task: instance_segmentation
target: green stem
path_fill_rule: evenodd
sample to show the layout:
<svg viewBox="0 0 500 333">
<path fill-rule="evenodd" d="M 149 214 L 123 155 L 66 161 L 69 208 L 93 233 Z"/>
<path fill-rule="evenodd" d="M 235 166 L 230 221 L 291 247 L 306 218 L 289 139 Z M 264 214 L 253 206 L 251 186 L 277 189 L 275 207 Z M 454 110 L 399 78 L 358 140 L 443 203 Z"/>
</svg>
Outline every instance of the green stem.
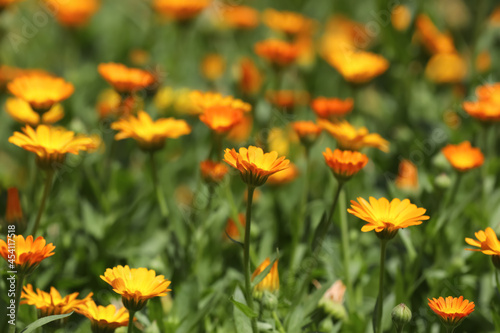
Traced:
<svg viewBox="0 0 500 333">
<path fill-rule="evenodd" d="M 283 326 L 275 310 L 274 312 L 273 310 L 272 315 L 274 320 L 277 328 L 280 333 L 286 333 L 286 331 Z"/>
<path fill-rule="evenodd" d="M 349 230 L 347 221 L 346 198 L 345 190 L 341 190 L 339 205 L 340 213 L 340 218 L 342 249 L 344 265 L 346 289 L 347 293 L 347 301 L 348 309 L 351 311 L 355 310 L 354 303 L 352 282 L 350 276 L 350 269 L 349 269 L 351 258 L 349 242 Z"/>
<path fill-rule="evenodd" d="M 16 284 L 15 299 L 15 313 L 16 317 L 15 321 L 15 325 L 10 325 L 9 332 L 11 333 L 15 333 L 16 331 L 17 321 L 19 317 L 19 311 L 20 299 L 24 281 L 24 275 L 19 273 L 18 272 Z"/>
<path fill-rule="evenodd" d="M 245 230 L 244 247 L 244 265 L 245 285 L 245 289 L 247 304 L 252 310 L 254 309 L 253 302 L 251 286 L 250 274 L 250 243 L 251 221 L 251 211 L 254 191 L 255 187 L 248 185 L 248 196 L 247 201 L 246 220 Z M 251 320 L 252 329 L 253 333 L 258 333 L 257 322 L 254 316 Z"/>
<path fill-rule="evenodd" d="M 336 206 L 338 202 L 339 197 L 344 184 L 344 182 L 340 181 L 338 183 L 337 191 L 336 191 L 332 206 L 331 207 L 328 217 L 328 226 L 333 222 L 333 218 L 335 211 Z"/>
<path fill-rule="evenodd" d="M 134 329 L 132 328 L 134 327 L 133 320 L 135 315 L 135 311 L 129 311 L 129 317 L 128 328 L 127 332 L 129 333 L 133 333 Z"/>
<path fill-rule="evenodd" d="M 457 177 L 453 185 L 451 192 L 446 208 L 450 207 L 450 205 L 452 205 L 455 200 L 461 181 L 463 177 L 463 173 L 459 172 L 457 173 Z"/>
<path fill-rule="evenodd" d="M 50 191 L 52 184 L 53 178 L 55 171 L 51 169 L 47 171 L 47 172 L 44 189 L 40 206 L 38 211 L 33 230 L 31 234 L 35 237 L 39 227 L 41 219 L 42 216 L 45 208 L 46 202 L 50 193 Z"/>
<path fill-rule="evenodd" d="M 375 333 L 382 333 L 382 328 L 383 306 L 383 301 L 384 295 L 383 290 L 384 282 L 385 268 L 385 264 L 386 250 L 387 240 L 381 240 L 380 264 L 379 285 L 379 291 L 377 303 L 376 308 L 376 318 L 377 328 Z"/>
<path fill-rule="evenodd" d="M 453 333 L 455 329 L 455 327 L 446 327 L 447 333 Z"/>
<path fill-rule="evenodd" d="M 166 203 L 165 200 L 163 192 L 158 182 L 158 174 L 155 159 L 154 152 L 150 152 L 150 159 L 151 169 L 153 184 L 157 199 L 160 209 L 162 217 L 165 218 L 168 216 L 168 208 Z"/>
</svg>

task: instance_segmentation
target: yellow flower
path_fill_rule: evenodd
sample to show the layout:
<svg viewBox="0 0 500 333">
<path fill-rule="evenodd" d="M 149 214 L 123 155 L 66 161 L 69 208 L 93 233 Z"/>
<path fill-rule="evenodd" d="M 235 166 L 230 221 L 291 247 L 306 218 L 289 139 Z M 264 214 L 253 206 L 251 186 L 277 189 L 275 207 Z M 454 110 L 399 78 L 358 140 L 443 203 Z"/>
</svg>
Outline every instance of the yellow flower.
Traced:
<svg viewBox="0 0 500 333">
<path fill-rule="evenodd" d="M 294 181 L 299 175 L 299 170 L 294 164 L 290 163 L 288 168 L 272 175 L 268 177 L 267 183 L 275 186 L 287 184 Z"/>
<path fill-rule="evenodd" d="M 14 132 L 14 135 L 9 138 L 9 142 L 14 144 L 28 151 L 35 153 L 37 164 L 43 169 L 60 168 L 64 162 L 67 153 L 78 155 L 79 151 L 84 151 L 97 148 L 95 142 L 92 138 L 85 136 L 75 136 L 74 132 L 61 128 L 50 127 L 45 125 L 40 125 L 34 129 L 28 125 L 21 130 L 25 133 Z"/>
<path fill-rule="evenodd" d="M 93 14 L 98 10 L 99 6 L 99 2 L 96 0 L 86 0 L 84 1 L 80 0 L 64 1 L 62 2 L 58 0 L 44 0 L 50 8 L 56 8 L 55 14 L 56 18 L 62 25 L 72 27 L 77 27 L 85 25 L 90 19 Z"/>
<path fill-rule="evenodd" d="M 20 123 L 27 124 L 31 126 L 36 126 L 41 123 L 46 124 L 52 124 L 60 120 L 64 117 L 64 112 L 62 107 L 60 104 L 56 104 L 49 110 L 41 115 L 33 110 L 29 104 L 29 103 L 19 98 L 8 98 L 5 105 L 5 109 L 10 116 L 15 120 Z"/>
<path fill-rule="evenodd" d="M 458 83 L 463 81 L 467 74 L 467 65 L 465 59 L 456 53 L 441 53 L 432 56 L 426 66 L 425 74 L 428 79 L 438 84 L 451 83 Z"/>
<path fill-rule="evenodd" d="M 217 107 L 229 107 L 240 110 L 244 112 L 248 112 L 251 111 L 251 105 L 242 101 L 231 96 L 223 96 L 218 93 L 210 92 L 192 91 L 190 94 L 190 98 L 197 107 L 199 113 L 203 113 L 205 111 L 210 108 Z"/>
<path fill-rule="evenodd" d="M 32 285 L 30 284 L 24 286 L 21 296 L 22 299 L 21 304 L 34 305 L 40 312 L 40 317 L 44 317 L 53 315 L 66 314 L 72 311 L 76 310 L 76 308 L 85 303 L 91 299 L 92 292 L 83 299 L 77 299 L 80 293 L 76 292 L 68 295 L 63 298 L 59 292 L 53 287 L 50 288 L 50 293 L 45 292 L 37 288 L 35 293 Z"/>
<path fill-rule="evenodd" d="M 137 141 L 140 148 L 145 151 L 153 151 L 161 149 L 164 145 L 167 138 L 177 138 L 181 136 L 189 134 L 191 130 L 190 126 L 183 120 L 179 120 L 172 118 L 164 118 L 153 121 L 149 115 L 144 111 L 139 111 L 137 117 L 131 115 L 127 117 L 122 118 L 111 124 L 111 128 L 119 131 L 115 137 L 116 140 L 120 140 L 128 138 L 132 138 Z"/>
<path fill-rule="evenodd" d="M 457 170 L 461 172 L 465 172 L 472 169 L 480 167 L 484 162 L 484 156 L 480 149 L 472 147 L 469 141 L 465 141 L 457 145 L 449 144 L 442 149 L 442 152 L 447 159 L 453 167 Z"/>
<path fill-rule="evenodd" d="M 262 58 L 277 66 L 287 66 L 291 64 L 296 61 L 300 54 L 300 49 L 297 45 L 283 41 L 275 39 L 266 39 L 268 40 L 261 41 L 255 44 L 255 53 Z"/>
<path fill-rule="evenodd" d="M 76 308 L 76 311 L 91 320 L 91 329 L 93 333 L 112 333 L 119 327 L 128 326 L 129 314 L 125 307 L 123 307 L 117 310 L 115 305 L 101 306 L 97 306 L 93 300 L 89 300 Z"/>
<path fill-rule="evenodd" d="M 305 17 L 301 14 L 293 12 L 287 11 L 279 11 L 272 9 L 266 9 L 263 13 L 263 23 L 273 30 L 284 33 L 290 35 L 294 35 L 302 33 L 308 33 L 312 31 L 314 26 L 314 21 Z"/>
<path fill-rule="evenodd" d="M 200 163 L 200 167 L 202 178 L 208 183 L 217 183 L 221 182 L 229 170 L 225 164 L 218 162 L 214 162 L 209 160 L 205 160 Z"/>
<path fill-rule="evenodd" d="M 337 140 L 337 142 L 339 149 L 346 150 L 359 150 L 365 147 L 373 147 L 385 152 L 389 152 L 389 143 L 378 134 L 374 133 L 369 133 L 367 129 L 364 127 L 357 129 L 346 121 L 344 121 L 333 123 L 319 118 L 318 125 L 324 129 Z"/>
<path fill-rule="evenodd" d="M 237 5 L 233 6 L 224 6 L 221 13 L 222 15 L 222 22 L 225 26 L 236 29 L 247 29 L 247 30 L 256 28 L 259 24 L 259 12 L 255 9 L 251 7 L 245 6 L 240 6 Z"/>
<path fill-rule="evenodd" d="M 415 205 L 410 203 L 409 199 L 400 200 L 396 198 L 390 202 L 385 198 L 376 199 L 370 196 L 368 203 L 365 199 L 358 197 L 358 202 L 351 201 L 351 208 L 347 210 L 351 214 L 367 222 L 367 224 L 362 227 L 361 231 L 368 232 L 374 230 L 381 239 L 390 239 L 394 237 L 399 229 L 415 225 L 420 225 L 424 220 L 428 220 L 429 216 L 424 215 L 427 209 L 419 208 Z"/>
<path fill-rule="evenodd" d="M 353 49 L 351 50 L 346 50 L 343 52 L 336 52 L 329 55 L 326 59 L 332 67 L 334 67 L 343 77 L 348 82 L 359 84 L 368 82 L 384 73 L 389 67 L 389 63 L 383 56 L 372 53 Z"/>
<path fill-rule="evenodd" d="M 344 116 L 352 111 L 354 102 L 352 98 L 348 98 L 344 100 L 338 98 L 334 98 L 318 97 L 311 102 L 311 107 L 314 111 L 318 117 L 328 119 L 333 119 Z"/>
<path fill-rule="evenodd" d="M 307 147 L 313 144 L 322 132 L 322 128 L 316 124 L 312 121 L 298 121 L 291 123 L 294 130 L 303 144 Z"/>
<path fill-rule="evenodd" d="M 464 301 L 463 296 L 456 298 L 450 296 L 445 299 L 442 296 L 437 299 L 433 298 L 432 300 L 428 299 L 429 303 L 428 304 L 431 309 L 437 314 L 444 325 L 452 329 L 460 325 L 462 321 L 474 311 L 475 304 L 466 299 Z"/>
<path fill-rule="evenodd" d="M 360 152 L 335 149 L 332 153 L 331 148 L 327 148 L 323 155 L 327 164 L 333 172 L 336 178 L 340 181 L 345 181 L 356 175 L 359 171 L 365 167 L 368 162 L 368 157 Z"/>
<path fill-rule="evenodd" d="M 399 31 L 406 31 L 409 26 L 411 22 L 411 17 L 412 17 L 410 9 L 407 6 L 403 5 L 398 5 L 392 10 L 391 15 L 391 22 L 394 28 Z"/>
<path fill-rule="evenodd" d="M 402 189 L 417 190 L 419 185 L 418 182 L 418 170 L 416 166 L 412 162 L 408 160 L 402 160 L 399 165 L 399 170 L 398 175 L 395 181 L 395 185 L 399 188 Z"/>
<path fill-rule="evenodd" d="M 40 69 L 25 69 L 3 65 L 0 65 L 0 88 L 4 89 L 3 88 L 5 84 L 19 77 L 24 76 L 29 76 L 33 75 L 38 76 L 52 76 L 44 70 Z"/>
<path fill-rule="evenodd" d="M 205 110 L 198 118 L 204 123 L 212 130 L 220 134 L 225 134 L 236 126 L 242 121 L 243 117 L 243 113 L 241 110 L 230 107 L 212 107 Z"/>
<path fill-rule="evenodd" d="M 211 81 L 215 81 L 221 77 L 224 73 L 226 66 L 225 58 L 218 54 L 207 54 L 203 59 L 201 65 L 201 71 L 203 75 L 207 80 Z"/>
<path fill-rule="evenodd" d="M 153 5 L 154 9 L 161 14 L 169 19 L 179 21 L 184 21 L 192 19 L 198 15 L 206 8 L 211 4 L 211 0 L 154 0 Z"/>
<path fill-rule="evenodd" d="M 251 186 L 255 187 L 263 185 L 267 180 L 269 176 L 287 168 L 289 164 L 289 160 L 285 160 L 285 156 L 278 158 L 278 153 L 274 151 L 270 153 L 264 153 L 262 149 L 254 146 L 250 146 L 247 148 L 240 148 L 238 153 L 233 149 L 225 149 L 224 161 L 234 168 L 238 169 L 244 182 Z"/>
<path fill-rule="evenodd" d="M 154 84 L 155 80 L 154 75 L 147 71 L 141 69 L 125 67 L 125 65 L 116 63 L 103 63 L 98 65 L 98 72 L 116 91 L 122 94 L 131 94 L 135 92 L 146 88 Z"/>
<path fill-rule="evenodd" d="M 494 256 L 500 256 L 500 242 L 497 237 L 496 233 L 494 232 L 492 228 L 489 227 L 484 230 L 485 231 L 481 230 L 475 233 L 477 240 L 469 238 L 464 239 L 469 245 L 474 246 L 480 249 L 466 249 L 472 251 L 479 251 L 487 255 Z"/>
<path fill-rule="evenodd" d="M 278 260 L 276 260 L 268 274 L 254 287 L 254 293 L 261 296 L 263 292 L 266 291 L 273 293 L 279 291 L 280 286 L 279 281 Z M 261 273 L 271 264 L 270 258 L 266 258 L 256 269 L 253 273 L 251 277 L 252 281 Z"/>
<path fill-rule="evenodd" d="M 19 274 L 27 275 L 32 273 L 40 263 L 43 260 L 55 254 L 53 251 L 56 247 L 51 243 L 46 245 L 46 240 L 41 236 L 34 240 L 32 235 L 29 236 L 25 239 L 21 234 L 13 237 L 14 242 L 8 244 L 4 241 L 0 239 L 0 254 L 5 260 L 9 261 L 15 252 L 15 270 L 19 272 Z"/>
<path fill-rule="evenodd" d="M 10 92 L 15 96 L 28 102 L 33 110 L 39 113 L 43 113 L 51 109 L 56 104 L 70 97 L 74 93 L 74 88 L 72 84 L 65 81 L 61 78 L 58 78 L 46 75 L 34 75 L 22 76 L 17 78 L 10 82 L 7 86 Z"/>
<path fill-rule="evenodd" d="M 128 265 L 124 266 L 119 266 L 106 270 L 103 276 L 99 277 L 112 286 L 114 291 L 122 296 L 122 302 L 127 309 L 134 312 L 142 309 L 149 299 L 155 297 L 165 296 L 172 289 L 168 289 L 171 282 L 165 279 L 163 275 L 156 275 L 156 271 L 143 268 L 131 269 Z"/>
</svg>

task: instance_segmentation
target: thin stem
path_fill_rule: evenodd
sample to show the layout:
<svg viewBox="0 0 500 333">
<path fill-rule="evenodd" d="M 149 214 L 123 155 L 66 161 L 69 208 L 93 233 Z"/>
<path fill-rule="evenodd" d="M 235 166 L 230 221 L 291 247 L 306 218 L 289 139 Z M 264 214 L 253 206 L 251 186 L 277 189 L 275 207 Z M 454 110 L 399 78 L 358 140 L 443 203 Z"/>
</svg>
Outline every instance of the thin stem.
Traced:
<svg viewBox="0 0 500 333">
<path fill-rule="evenodd" d="M 16 315 L 15 325 L 10 325 L 9 331 L 10 333 L 14 333 L 16 332 L 17 320 L 19 316 L 19 311 L 18 311 L 20 303 L 21 292 L 23 287 L 24 279 L 24 275 L 18 273 L 17 278 L 16 284 L 15 299 L 15 317 Z"/>
<path fill-rule="evenodd" d="M 350 268 L 349 270 L 351 256 L 350 252 L 349 239 L 349 230 L 347 220 L 346 201 L 346 197 L 345 190 L 341 190 L 339 205 L 340 213 L 340 219 L 342 248 L 345 279 L 347 295 L 347 301 L 348 309 L 351 311 L 355 310 L 354 303 L 352 282 L 350 276 Z"/>
<path fill-rule="evenodd" d="M 335 210 L 340 194 L 344 184 L 344 182 L 340 181 L 338 183 L 337 191 L 336 191 L 332 206 L 331 207 L 328 217 L 328 225 L 330 225 L 332 223 Z"/>
<path fill-rule="evenodd" d="M 129 317 L 128 328 L 127 332 L 129 333 L 133 333 L 133 320 L 135 315 L 135 311 L 129 311 Z"/>
<path fill-rule="evenodd" d="M 275 310 L 274 312 L 273 310 L 272 315 L 274 320 L 277 328 L 280 333 L 286 333 L 286 331 L 283 326 Z"/>
<path fill-rule="evenodd" d="M 251 221 L 251 211 L 254 191 L 255 187 L 248 185 L 248 192 L 247 205 L 246 216 L 245 235 L 244 244 L 244 264 L 245 286 L 245 290 L 246 296 L 247 304 L 253 311 L 253 301 L 251 288 L 250 273 L 250 243 Z M 257 326 L 257 322 L 255 317 L 251 318 L 252 332 L 257 333 L 258 331 Z"/>
<path fill-rule="evenodd" d="M 455 327 L 446 327 L 447 333 L 453 333 L 455 329 Z"/>
<path fill-rule="evenodd" d="M 41 219 L 42 216 L 45 208 L 46 202 L 50 193 L 50 191 L 52 184 L 53 178 L 55 171 L 51 169 L 47 171 L 47 172 L 44 189 L 40 206 L 38 211 L 33 230 L 31 234 L 35 237 L 39 227 Z"/>
<path fill-rule="evenodd" d="M 165 218 L 168 216 L 168 209 L 167 205 L 165 201 L 164 195 L 162 190 L 158 183 L 158 175 L 154 154 L 155 153 L 151 151 L 150 156 L 151 171 L 154 188 L 161 213 L 162 217 Z"/>
<path fill-rule="evenodd" d="M 384 295 L 383 290 L 384 282 L 385 268 L 385 264 L 386 250 L 387 240 L 381 240 L 380 264 L 379 285 L 379 291 L 377 303 L 376 308 L 376 317 L 377 328 L 375 333 L 382 333 L 382 327 L 383 305 L 383 301 Z"/>
</svg>

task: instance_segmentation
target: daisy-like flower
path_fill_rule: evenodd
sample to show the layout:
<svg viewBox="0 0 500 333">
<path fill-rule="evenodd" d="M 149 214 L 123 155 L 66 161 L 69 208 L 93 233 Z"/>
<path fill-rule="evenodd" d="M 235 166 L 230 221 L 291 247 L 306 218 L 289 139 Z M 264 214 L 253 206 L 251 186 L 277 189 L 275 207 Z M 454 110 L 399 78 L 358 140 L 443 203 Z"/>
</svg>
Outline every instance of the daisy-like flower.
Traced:
<svg viewBox="0 0 500 333">
<path fill-rule="evenodd" d="M 268 40 L 261 41 L 255 44 L 255 53 L 262 58 L 267 60 L 272 64 L 278 66 L 287 66 L 295 62 L 300 55 L 301 51 L 297 45 L 280 40 L 274 39 L 266 39 Z"/>
<path fill-rule="evenodd" d="M 430 299 L 428 299 L 429 303 L 428 304 L 429 306 L 439 317 L 444 326 L 445 326 L 453 332 L 454 329 L 462 323 L 462 321 L 474 311 L 475 306 L 474 302 L 470 302 L 469 300 L 465 299 L 461 296 L 457 298 L 449 296 L 445 299 L 442 297 Z"/>
<path fill-rule="evenodd" d="M 273 105 L 286 111 L 287 112 L 293 112 L 294 108 L 298 106 L 307 104 L 309 100 L 309 93 L 305 91 L 281 90 L 277 91 L 267 91 L 266 96 L 267 100 Z"/>
<path fill-rule="evenodd" d="M 418 189 L 419 184 L 418 183 L 418 170 L 416 166 L 412 162 L 408 160 L 402 160 L 399 165 L 399 170 L 398 175 L 395 181 L 396 186 L 401 189 L 414 190 Z"/>
<path fill-rule="evenodd" d="M 239 64 L 239 71 L 238 76 L 239 88 L 243 94 L 248 95 L 253 95 L 260 91 L 263 81 L 263 76 L 251 58 L 242 58 Z"/>
<path fill-rule="evenodd" d="M 357 84 L 367 83 L 376 77 L 384 73 L 389 67 L 389 62 L 382 56 L 369 52 L 357 50 L 351 50 L 349 51 L 339 52 L 330 54 L 326 59 L 332 67 L 334 67 L 343 77 L 346 81 Z"/>
<path fill-rule="evenodd" d="M 378 134 L 374 133 L 369 133 L 367 129 L 363 127 L 357 129 L 346 121 L 343 121 L 334 123 L 323 119 L 319 119 L 317 124 L 321 127 L 336 139 L 340 150 L 352 150 L 356 151 L 366 147 L 370 147 L 377 148 L 385 152 L 389 152 L 389 143 Z"/>
<path fill-rule="evenodd" d="M 267 180 L 270 175 L 288 168 L 289 162 L 284 156 L 278 158 L 278 153 L 274 151 L 269 153 L 264 153 L 260 147 L 250 146 L 247 148 L 241 147 L 238 152 L 234 149 L 225 149 L 224 161 L 234 168 L 239 170 L 243 181 L 251 187 L 255 187 L 263 185 Z"/>
<path fill-rule="evenodd" d="M 16 132 L 9 138 L 9 142 L 14 144 L 28 151 L 35 153 L 38 166 L 43 169 L 49 169 L 60 168 L 63 164 L 67 153 L 78 155 L 80 151 L 84 151 L 97 148 L 95 140 L 93 138 L 85 136 L 75 136 L 75 133 L 62 128 L 51 127 L 44 125 L 40 125 L 34 129 L 28 125 L 21 130 L 25 133 Z"/>
<path fill-rule="evenodd" d="M 155 76 L 151 73 L 145 70 L 134 68 L 130 68 L 122 64 L 116 63 L 103 63 L 98 65 L 98 73 L 119 93 L 129 95 L 140 90 L 142 90 L 154 84 L 155 80 Z"/>
<path fill-rule="evenodd" d="M 332 171 L 336 178 L 340 181 L 344 181 L 348 180 L 355 175 L 362 169 L 365 167 L 368 162 L 368 157 L 360 152 L 343 150 L 336 149 L 332 152 L 330 148 L 327 148 L 323 154 L 325 161 Z"/>
<path fill-rule="evenodd" d="M 462 106 L 465 111 L 471 116 L 483 122 L 496 122 L 500 121 L 500 103 L 498 104 L 482 101 L 473 102 L 465 101 Z"/>
<path fill-rule="evenodd" d="M 287 11 L 279 11 L 272 9 L 266 9 L 263 13 L 263 23 L 273 30 L 284 33 L 288 35 L 296 35 L 302 33 L 307 33 L 312 31 L 314 26 L 314 21 L 306 17 L 299 13 Z"/>
<path fill-rule="evenodd" d="M 204 181 L 210 184 L 213 184 L 221 182 L 226 174 L 228 173 L 229 169 L 224 163 L 211 161 L 212 160 L 205 160 L 200 163 L 200 168 L 202 177 Z"/>
<path fill-rule="evenodd" d="M 220 107 L 228 107 L 239 110 L 243 112 L 251 112 L 251 105 L 239 99 L 237 99 L 231 96 L 224 96 L 218 93 L 210 92 L 194 91 L 190 93 L 190 99 L 197 107 L 200 114 L 211 108 Z"/>
<path fill-rule="evenodd" d="M 119 327 L 127 326 L 129 319 L 129 313 L 125 307 L 118 309 L 114 305 L 102 306 L 101 305 L 97 306 L 93 300 L 89 300 L 76 308 L 76 311 L 86 317 L 91 321 L 91 329 L 92 333 L 112 333 Z"/>
<path fill-rule="evenodd" d="M 290 163 L 288 168 L 272 175 L 268 177 L 267 183 L 274 186 L 282 185 L 290 183 L 294 181 L 299 175 L 299 169 L 294 164 Z"/>
<path fill-rule="evenodd" d="M 219 134 L 226 134 L 243 120 L 243 113 L 241 110 L 230 107 L 212 107 L 205 110 L 198 118 L 204 123 L 212 130 Z"/>
<path fill-rule="evenodd" d="M 465 172 L 475 168 L 481 167 L 484 162 L 484 156 L 480 149 L 472 147 L 469 141 L 465 141 L 457 145 L 449 144 L 442 149 L 442 152 L 451 165 L 459 172 Z"/>
<path fill-rule="evenodd" d="M 51 124 L 55 123 L 60 120 L 64 117 L 64 112 L 62 107 L 60 104 L 56 104 L 49 110 L 41 115 L 33 110 L 28 102 L 22 99 L 18 98 L 8 98 L 5 105 L 5 109 L 8 114 L 15 120 L 20 123 L 25 124 L 32 126 L 36 126 L 41 123 L 46 124 Z"/>
<path fill-rule="evenodd" d="M 115 140 L 120 140 L 128 138 L 132 138 L 137 141 L 140 148 L 145 151 L 155 151 L 161 149 L 165 144 L 166 138 L 177 138 L 181 136 L 189 134 L 191 130 L 190 126 L 183 120 L 179 120 L 172 118 L 164 118 L 153 121 L 149 115 L 144 111 L 139 111 L 137 117 L 130 115 L 119 120 L 111 124 L 111 128 L 120 132 L 115 135 Z"/>
<path fill-rule="evenodd" d="M 248 30 L 256 28 L 259 24 L 259 12 L 255 9 L 251 7 L 247 6 L 225 6 L 221 12 L 221 16 L 222 24 L 230 28 L 237 29 L 243 29 Z"/>
<path fill-rule="evenodd" d="M 500 269 L 500 242 L 496 234 L 491 227 L 489 227 L 484 230 L 485 231 L 481 230 L 475 233 L 476 239 L 466 238 L 465 240 L 469 245 L 474 246 L 479 248 L 475 249 L 467 249 L 465 250 L 482 252 L 484 254 L 492 256 L 492 261 L 496 268 Z"/>
<path fill-rule="evenodd" d="M 354 102 L 352 98 L 348 98 L 344 100 L 338 98 L 334 98 L 318 97 L 311 102 L 311 107 L 318 117 L 326 119 L 333 119 L 338 118 L 344 116 L 352 111 Z"/>
<path fill-rule="evenodd" d="M 131 268 L 127 265 L 122 267 L 121 265 L 110 269 L 108 268 L 102 276 L 99 277 L 112 286 L 114 291 L 122 296 L 122 301 L 124 305 L 129 311 L 134 312 L 138 311 L 143 308 L 150 298 L 164 296 L 172 289 L 168 289 L 171 282 L 165 279 L 163 275 L 156 275 L 156 271 L 143 268 Z"/>
<path fill-rule="evenodd" d="M 85 25 L 99 8 L 99 2 L 96 0 L 74 0 L 66 1 L 62 2 L 57 0 L 44 0 L 50 8 L 56 8 L 55 15 L 58 22 L 62 25 L 70 27 L 79 27 Z"/>
<path fill-rule="evenodd" d="M 351 201 L 351 207 L 347 211 L 351 214 L 367 222 L 367 224 L 362 227 L 361 231 L 366 232 L 374 230 L 379 238 L 384 239 L 392 239 L 397 233 L 399 229 L 415 225 L 419 225 L 424 221 L 429 219 L 429 216 L 424 215 L 427 209 L 419 208 L 415 205 L 410 203 L 409 199 L 400 200 L 396 198 L 390 202 L 384 197 L 377 200 L 373 197 L 369 197 L 369 202 L 358 196 L 358 202 Z"/>
<path fill-rule="evenodd" d="M 199 15 L 202 11 L 210 5 L 211 0 L 154 0 L 153 5 L 154 9 L 159 13 L 169 19 L 176 21 L 186 21 L 194 18 Z"/>
<path fill-rule="evenodd" d="M 14 263 L 16 271 L 25 276 L 33 272 L 43 260 L 55 254 L 53 251 L 55 247 L 52 243 L 46 244 L 46 240 L 41 236 L 34 240 L 32 235 L 29 236 L 25 239 L 22 235 L 14 236 L 14 241 L 10 246 L 4 241 L 0 239 L 0 255 L 11 264 L 12 254 L 15 254 L 15 258 Z M 12 244 L 15 244 L 14 249 Z"/>
<path fill-rule="evenodd" d="M 454 83 L 458 83 L 463 81 L 467 74 L 467 64 L 465 59 L 457 53 L 441 53 L 432 56 L 426 66 L 425 74 L 428 79 L 439 84 Z"/>
<path fill-rule="evenodd" d="M 322 132 L 322 128 L 312 121 L 297 121 L 292 123 L 292 126 L 295 132 L 298 136 L 301 141 L 306 147 L 310 147 L 317 139 Z"/>
<path fill-rule="evenodd" d="M 7 87 L 11 94 L 29 103 L 33 110 L 39 113 L 44 113 L 51 109 L 56 104 L 70 97 L 74 93 L 74 88 L 72 84 L 65 81 L 61 78 L 58 78 L 46 75 L 34 75 L 23 76 L 19 77 L 8 83 Z"/>
<path fill-rule="evenodd" d="M 278 264 L 278 260 L 276 260 L 271 268 L 269 272 L 254 288 L 254 296 L 260 299 L 265 291 L 272 293 L 278 292 L 280 287 L 279 280 Z M 251 277 L 252 281 L 261 273 L 271 264 L 270 258 L 266 258 L 256 269 L 253 273 Z"/>
</svg>

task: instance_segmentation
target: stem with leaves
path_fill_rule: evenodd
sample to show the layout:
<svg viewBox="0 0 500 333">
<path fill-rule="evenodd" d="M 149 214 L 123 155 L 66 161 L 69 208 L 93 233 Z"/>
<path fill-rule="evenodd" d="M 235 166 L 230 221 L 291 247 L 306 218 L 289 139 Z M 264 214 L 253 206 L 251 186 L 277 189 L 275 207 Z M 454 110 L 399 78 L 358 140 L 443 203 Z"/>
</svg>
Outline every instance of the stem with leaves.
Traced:
<svg viewBox="0 0 500 333">
<path fill-rule="evenodd" d="M 377 301 L 376 306 L 374 321 L 376 324 L 376 328 L 375 333 L 382 333 L 382 328 L 383 306 L 383 300 L 384 296 L 383 289 L 384 285 L 385 267 L 386 252 L 387 240 L 381 240 L 380 264 L 379 283 L 379 292 Z"/>
</svg>

